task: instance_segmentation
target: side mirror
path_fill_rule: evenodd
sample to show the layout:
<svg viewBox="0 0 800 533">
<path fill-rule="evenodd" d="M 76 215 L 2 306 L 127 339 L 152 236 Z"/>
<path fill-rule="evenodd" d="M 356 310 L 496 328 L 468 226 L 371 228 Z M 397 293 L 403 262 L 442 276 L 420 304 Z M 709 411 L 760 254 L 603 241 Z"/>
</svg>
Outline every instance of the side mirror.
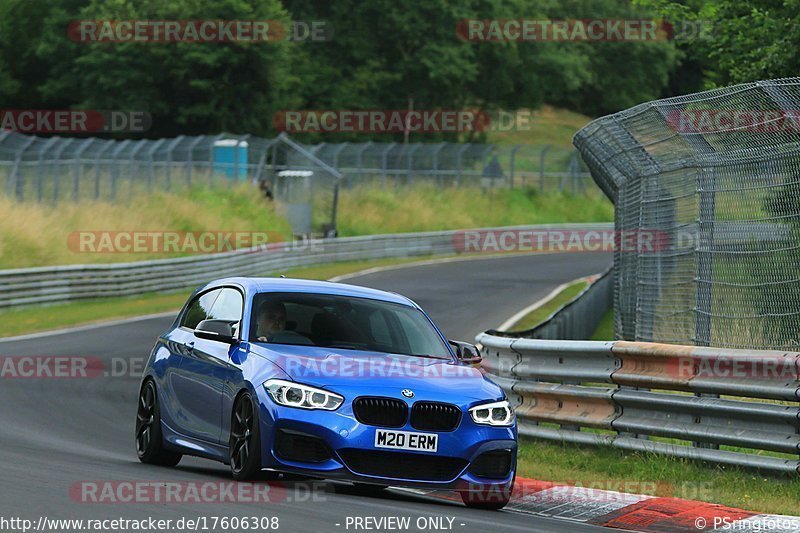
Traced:
<svg viewBox="0 0 800 533">
<path fill-rule="evenodd" d="M 450 340 L 449 342 L 455 349 L 458 360 L 467 364 L 478 364 L 483 360 L 478 349 L 475 345 L 466 342 Z"/>
<path fill-rule="evenodd" d="M 232 345 L 238 342 L 234 334 L 233 325 L 237 323 L 226 320 L 204 320 L 199 323 L 194 332 L 196 337 L 204 339 Z"/>
</svg>

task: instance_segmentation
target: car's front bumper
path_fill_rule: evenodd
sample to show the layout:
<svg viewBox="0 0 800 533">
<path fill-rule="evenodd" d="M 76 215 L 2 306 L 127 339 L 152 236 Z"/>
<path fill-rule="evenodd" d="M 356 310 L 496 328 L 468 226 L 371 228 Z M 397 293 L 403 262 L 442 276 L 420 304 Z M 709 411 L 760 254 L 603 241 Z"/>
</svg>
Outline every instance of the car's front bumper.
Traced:
<svg viewBox="0 0 800 533">
<path fill-rule="evenodd" d="M 259 400 L 262 466 L 265 468 L 326 478 L 385 485 L 463 491 L 509 490 L 515 476 L 517 443 L 516 427 L 494 427 L 474 424 L 465 411 L 458 428 L 449 432 L 434 432 L 439 436 L 437 453 L 424 452 L 392 451 L 374 448 L 375 433 L 379 428 L 359 423 L 353 413 L 351 403 L 345 402 L 337 411 L 308 410 L 277 406 L 262 388 L 257 394 Z M 411 464 L 405 471 L 399 464 L 396 472 L 389 477 L 361 471 L 345 458 L 349 449 L 369 454 L 375 452 L 381 453 L 383 458 L 395 458 L 399 462 L 413 454 L 415 459 L 426 456 L 422 461 L 429 461 L 431 457 L 459 459 L 452 475 L 431 477 L 427 472 L 415 470 Z M 281 430 L 322 440 L 329 452 L 329 458 L 315 462 L 288 460 L 276 451 L 276 436 Z M 508 450 L 511 455 L 511 468 L 503 478 L 481 477 L 470 471 L 474 461 L 485 452 Z M 407 425 L 401 428 L 391 428 L 401 431 L 421 432 Z"/>
</svg>

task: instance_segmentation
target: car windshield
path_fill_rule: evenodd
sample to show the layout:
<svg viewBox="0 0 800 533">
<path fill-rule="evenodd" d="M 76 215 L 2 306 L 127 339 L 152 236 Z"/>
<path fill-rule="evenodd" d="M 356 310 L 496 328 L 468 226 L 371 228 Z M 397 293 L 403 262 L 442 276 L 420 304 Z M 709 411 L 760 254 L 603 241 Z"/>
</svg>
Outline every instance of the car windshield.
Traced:
<svg viewBox="0 0 800 533">
<path fill-rule="evenodd" d="M 426 316 L 419 310 L 410 306 L 372 299 L 335 295 L 292 293 L 260 293 L 254 296 L 250 341 L 277 344 L 304 345 L 448 359 L 452 357 L 447 346 Z"/>
</svg>

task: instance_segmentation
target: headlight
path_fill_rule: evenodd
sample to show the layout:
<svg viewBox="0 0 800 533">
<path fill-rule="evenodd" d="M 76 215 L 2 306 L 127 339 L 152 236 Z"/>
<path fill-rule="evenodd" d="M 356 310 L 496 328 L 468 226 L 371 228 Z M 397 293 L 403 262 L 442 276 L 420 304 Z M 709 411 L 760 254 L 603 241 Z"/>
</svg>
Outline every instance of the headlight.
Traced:
<svg viewBox="0 0 800 533">
<path fill-rule="evenodd" d="M 308 409 L 336 410 L 343 402 L 344 398 L 337 394 L 321 389 L 288 381 L 277 379 L 270 379 L 263 384 L 265 388 L 273 400 L 280 405 L 297 408 Z"/>
<path fill-rule="evenodd" d="M 515 420 L 515 414 L 508 401 L 503 401 L 490 403 L 476 406 L 469 409 L 470 414 L 473 421 L 478 424 L 497 426 L 512 426 Z"/>
</svg>

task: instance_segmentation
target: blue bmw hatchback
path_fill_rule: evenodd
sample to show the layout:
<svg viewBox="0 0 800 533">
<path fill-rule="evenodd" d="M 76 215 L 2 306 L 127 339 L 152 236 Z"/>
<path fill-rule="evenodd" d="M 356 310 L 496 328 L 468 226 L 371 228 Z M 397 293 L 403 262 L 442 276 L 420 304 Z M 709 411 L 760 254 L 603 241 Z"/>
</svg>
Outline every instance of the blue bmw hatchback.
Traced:
<svg viewBox="0 0 800 533">
<path fill-rule="evenodd" d="M 211 283 L 193 293 L 169 330 L 159 337 L 145 368 L 139 396 L 135 438 L 138 458 L 145 463 L 175 466 L 185 453 L 229 463 L 235 480 L 254 479 L 263 470 L 345 480 L 369 491 L 388 486 L 417 487 L 458 491 L 468 506 L 498 509 L 509 501 L 515 475 L 517 430 L 514 413 L 501 388 L 484 377 L 479 368 L 480 356 L 474 345 L 447 340 L 415 302 L 396 294 L 344 284 L 277 278 L 229 278 Z"/>
</svg>

